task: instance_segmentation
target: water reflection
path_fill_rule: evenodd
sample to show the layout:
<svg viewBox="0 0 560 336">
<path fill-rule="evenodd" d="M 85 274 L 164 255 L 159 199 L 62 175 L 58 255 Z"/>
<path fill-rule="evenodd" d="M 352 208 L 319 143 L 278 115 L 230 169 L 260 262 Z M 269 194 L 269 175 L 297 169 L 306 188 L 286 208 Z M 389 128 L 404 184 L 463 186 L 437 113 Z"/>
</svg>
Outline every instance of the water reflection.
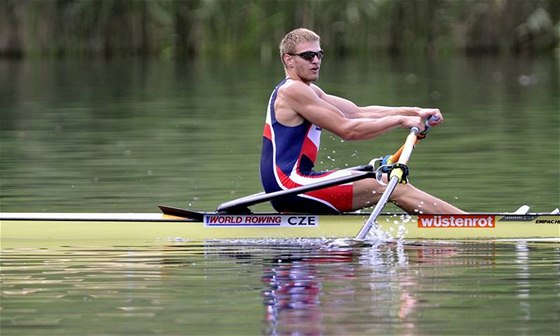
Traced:
<svg viewBox="0 0 560 336">
<path fill-rule="evenodd" d="M 0 172 L 0 200 L 2 211 L 45 211 L 68 212 L 155 211 L 158 203 L 208 210 L 229 199 L 261 191 L 258 166 L 266 102 L 273 87 L 282 77 L 281 67 L 271 67 L 244 60 L 236 64 L 211 60 L 179 63 L 155 60 L 68 60 L 0 60 L 0 75 L 7 79 L 0 85 Z M 322 65 L 325 69 L 319 84 L 326 90 L 364 104 L 438 106 L 445 112 L 446 125 L 433 132 L 411 160 L 411 179 L 417 186 L 470 211 L 511 211 L 527 202 L 536 211 L 549 211 L 560 204 L 558 191 L 559 137 L 558 63 L 555 59 L 483 57 L 428 60 L 419 58 L 386 58 L 378 55 L 373 59 L 330 60 Z M 318 170 L 359 165 L 396 150 L 402 143 L 405 134 L 396 132 L 369 142 L 344 142 L 332 135 L 323 136 Z"/>
<path fill-rule="evenodd" d="M 129 247 L 125 246 L 70 246 L 55 248 L 6 248 L 1 251 L 1 284 L 0 319 L 2 335 L 40 334 L 59 335 L 90 334 L 126 334 L 157 335 L 161 334 L 224 335 L 349 335 L 382 334 L 415 335 L 438 334 L 471 334 L 483 330 L 496 334 L 510 335 L 520 331 L 529 334 L 559 334 L 557 295 L 559 286 L 560 243 L 511 242 L 489 243 L 401 242 L 349 249 L 325 248 L 322 240 L 258 240 L 245 241 L 179 242 L 162 246 Z"/>
<path fill-rule="evenodd" d="M 285 254 L 276 256 L 272 259 L 270 268 L 265 268 L 263 280 L 267 287 L 262 293 L 266 310 L 267 335 L 367 334 L 372 332 L 379 333 L 410 335 L 423 334 L 418 330 L 423 328 L 421 317 L 425 309 L 435 308 L 438 304 L 422 298 L 421 287 L 426 285 L 421 276 L 433 277 L 438 268 L 449 266 L 457 267 L 478 264 L 470 258 L 455 260 L 454 257 L 461 253 L 462 248 L 453 244 L 439 243 L 417 244 L 398 241 L 394 243 L 382 243 L 373 245 L 363 249 L 350 249 L 322 248 L 303 256 L 299 254 Z"/>
<path fill-rule="evenodd" d="M 279 255 L 270 262 L 272 266 L 265 268 L 262 279 L 267 287 L 262 293 L 266 310 L 267 335 L 322 335 L 324 331 L 323 322 L 323 310 L 321 306 L 322 281 L 321 270 L 316 267 L 328 262 L 329 267 L 335 268 L 327 278 L 330 282 L 339 279 L 349 279 L 353 277 L 353 268 L 350 264 L 353 259 L 353 251 L 349 249 L 341 250 L 319 250 L 307 256 Z"/>
</svg>

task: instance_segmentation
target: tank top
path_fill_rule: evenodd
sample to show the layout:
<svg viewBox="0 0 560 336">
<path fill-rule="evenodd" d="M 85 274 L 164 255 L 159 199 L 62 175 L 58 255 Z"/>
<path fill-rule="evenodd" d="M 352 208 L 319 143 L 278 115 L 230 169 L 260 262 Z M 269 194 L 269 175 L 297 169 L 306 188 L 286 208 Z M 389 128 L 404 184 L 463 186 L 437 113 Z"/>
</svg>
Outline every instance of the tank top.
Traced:
<svg viewBox="0 0 560 336">
<path fill-rule="evenodd" d="M 320 144 L 321 128 L 313 124 L 306 120 L 301 124 L 296 126 L 286 126 L 277 121 L 274 106 L 280 87 L 286 83 L 288 79 L 286 78 L 277 85 L 271 94 L 268 105 L 265 124 L 263 134 L 263 142 L 261 155 L 260 168 L 261 178 L 265 192 L 271 192 L 283 189 L 292 188 L 304 184 L 304 180 L 298 181 L 298 179 L 308 177 L 316 174 L 313 170 L 318 154 Z"/>
</svg>

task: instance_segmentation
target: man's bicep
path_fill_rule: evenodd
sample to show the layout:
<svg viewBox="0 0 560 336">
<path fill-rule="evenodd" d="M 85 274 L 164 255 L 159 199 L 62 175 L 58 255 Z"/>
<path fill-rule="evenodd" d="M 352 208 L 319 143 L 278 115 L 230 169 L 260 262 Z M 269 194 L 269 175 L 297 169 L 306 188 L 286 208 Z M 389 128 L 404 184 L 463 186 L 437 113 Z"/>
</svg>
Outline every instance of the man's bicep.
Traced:
<svg viewBox="0 0 560 336">
<path fill-rule="evenodd" d="M 317 87 L 314 88 L 307 86 L 296 91 L 286 90 L 286 97 L 291 108 L 303 118 L 316 125 L 332 132 L 338 135 L 343 127 L 347 119 L 342 112 L 335 106 L 318 95 L 316 89 Z"/>
<path fill-rule="evenodd" d="M 358 106 L 350 100 L 337 96 L 328 94 L 324 92 L 319 88 L 315 86 L 315 92 L 317 92 L 319 98 L 330 104 L 340 111 L 345 117 L 350 118 L 358 118 L 363 117 L 362 112 Z"/>
<path fill-rule="evenodd" d="M 312 121 L 313 116 L 317 111 L 325 108 L 325 101 L 319 98 L 315 90 L 306 85 L 304 86 L 291 86 L 282 92 L 282 98 L 288 106 L 299 114 L 304 118 Z"/>
<path fill-rule="evenodd" d="M 322 99 L 317 97 L 314 99 L 310 99 L 307 104 L 302 104 L 301 108 L 298 112 L 301 116 L 310 122 L 320 127 L 330 131 L 338 135 L 348 119 L 344 115 L 337 107 Z"/>
</svg>

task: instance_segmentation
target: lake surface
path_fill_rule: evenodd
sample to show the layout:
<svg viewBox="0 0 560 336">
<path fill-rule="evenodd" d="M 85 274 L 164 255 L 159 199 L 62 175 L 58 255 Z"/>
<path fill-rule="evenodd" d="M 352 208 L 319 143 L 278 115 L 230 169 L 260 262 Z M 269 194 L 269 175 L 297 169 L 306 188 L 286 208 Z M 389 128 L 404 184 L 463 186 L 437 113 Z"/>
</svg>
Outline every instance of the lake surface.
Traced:
<svg viewBox="0 0 560 336">
<path fill-rule="evenodd" d="M 560 243 L 543 242 L 410 242 L 377 243 L 361 248 L 326 248 L 321 240 L 158 241 L 144 246 L 130 246 L 124 242 L 88 246 L 49 241 L 1 247 L 0 267 L 0 334 L 5 335 L 502 335 L 558 335 L 560 331 Z M 217 60 L 188 62 L 133 60 L 33 60 L 25 62 L 0 60 L 0 210 L 8 212 L 156 212 L 156 203 L 212 211 L 221 202 L 260 191 L 258 165 L 265 108 L 271 89 L 283 77 L 279 64 L 264 65 L 250 61 L 225 64 Z M 360 104 L 434 106 L 441 108 L 446 118 L 444 126 L 433 129 L 415 151 L 410 164 L 412 183 L 469 211 L 510 211 L 525 203 L 535 211 L 550 211 L 560 205 L 560 134 L 559 69 L 557 59 L 488 57 L 441 59 L 389 59 L 382 57 L 342 61 L 325 57 L 319 85 L 328 92 L 348 97 Z M 359 165 L 396 150 L 403 143 L 407 130 L 400 130 L 366 142 L 344 142 L 324 132 L 319 169 Z M 271 210 L 265 203 L 254 210 Z"/>
<path fill-rule="evenodd" d="M 518 242 L 504 243 L 461 243 L 427 242 L 420 244 L 384 244 L 356 249 L 325 249 L 319 240 L 279 241 L 219 241 L 200 243 L 177 243 L 161 246 L 131 247 L 97 247 L 69 246 L 57 248 L 16 248 L 2 250 L 2 274 L 1 335 L 361 335 L 558 335 L 560 328 L 559 272 L 560 250 L 559 244 Z"/>
<path fill-rule="evenodd" d="M 0 88 L 0 205 L 2 211 L 95 212 L 122 211 L 157 212 L 156 204 L 165 204 L 213 211 L 222 201 L 261 191 L 258 167 L 265 111 L 270 92 L 283 75 L 279 64 L 263 65 L 251 62 L 223 64 L 219 61 L 180 62 L 131 59 L 107 62 L 102 60 L 74 61 L 70 60 L 0 61 L 2 84 Z M 546 58 L 516 59 L 490 57 L 420 60 L 377 58 L 341 61 L 325 57 L 319 85 L 328 92 L 350 98 L 359 104 L 435 106 L 442 110 L 446 119 L 444 126 L 432 130 L 428 138 L 417 147 L 409 164 L 412 183 L 468 211 L 512 211 L 523 204 L 531 205 L 534 211 L 550 211 L 560 205 L 560 82 L 558 60 Z M 318 168 L 325 169 L 365 164 L 373 158 L 394 152 L 403 142 L 407 132 L 403 128 L 371 141 L 345 142 L 326 132 L 323 136 Z"/>
</svg>

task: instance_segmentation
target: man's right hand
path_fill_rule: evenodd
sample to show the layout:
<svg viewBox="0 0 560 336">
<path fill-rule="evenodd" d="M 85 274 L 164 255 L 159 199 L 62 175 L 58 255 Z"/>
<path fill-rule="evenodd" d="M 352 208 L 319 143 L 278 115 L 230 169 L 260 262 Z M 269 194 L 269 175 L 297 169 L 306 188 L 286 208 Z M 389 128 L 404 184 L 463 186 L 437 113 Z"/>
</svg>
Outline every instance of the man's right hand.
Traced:
<svg viewBox="0 0 560 336">
<path fill-rule="evenodd" d="M 417 127 L 420 131 L 421 133 L 425 128 L 425 124 L 423 118 L 419 116 L 401 116 L 401 121 L 400 123 L 401 127 L 411 129 L 409 128 Z"/>
</svg>

